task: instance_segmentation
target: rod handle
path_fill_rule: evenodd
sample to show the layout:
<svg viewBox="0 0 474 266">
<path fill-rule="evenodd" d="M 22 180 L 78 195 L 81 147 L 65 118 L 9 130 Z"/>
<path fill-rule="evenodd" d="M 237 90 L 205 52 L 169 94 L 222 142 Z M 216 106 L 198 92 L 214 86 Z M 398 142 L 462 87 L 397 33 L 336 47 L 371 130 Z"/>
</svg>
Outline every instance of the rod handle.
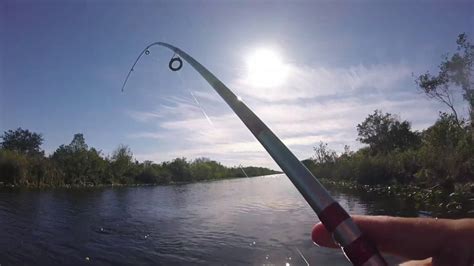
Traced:
<svg viewBox="0 0 474 266">
<path fill-rule="evenodd" d="M 361 265 L 366 266 L 385 266 L 387 263 L 380 254 L 375 244 L 364 234 L 346 211 L 342 207 L 339 203 L 334 202 L 318 213 L 320 220 L 328 232 L 332 234 L 334 240 L 341 246 L 342 250 L 350 262 L 357 266 Z"/>
<path fill-rule="evenodd" d="M 356 266 L 386 266 L 387 262 L 384 259 L 380 254 L 377 248 L 373 242 L 363 233 L 361 236 L 348 245 L 342 248 L 343 251 L 347 258 Z"/>
</svg>

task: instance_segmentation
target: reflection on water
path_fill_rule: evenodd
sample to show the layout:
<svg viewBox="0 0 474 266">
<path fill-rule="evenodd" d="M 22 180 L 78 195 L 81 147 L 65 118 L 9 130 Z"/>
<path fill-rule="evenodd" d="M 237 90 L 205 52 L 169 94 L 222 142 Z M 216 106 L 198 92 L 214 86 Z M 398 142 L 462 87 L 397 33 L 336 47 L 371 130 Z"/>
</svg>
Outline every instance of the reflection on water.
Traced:
<svg viewBox="0 0 474 266">
<path fill-rule="evenodd" d="M 37 265 L 66 264 L 124 265 L 137 264 L 208 264 L 298 265 L 349 265 L 340 251 L 317 247 L 310 241 L 310 230 L 319 219 L 284 175 L 275 175 L 265 177 L 238 179 L 171 186 L 35 191 L 0 191 L 0 265 L 33 264 Z M 383 204 L 376 200 L 332 190 L 333 195 L 352 214 L 380 214 L 416 216 L 416 211 L 402 205 L 384 200 Z"/>
</svg>

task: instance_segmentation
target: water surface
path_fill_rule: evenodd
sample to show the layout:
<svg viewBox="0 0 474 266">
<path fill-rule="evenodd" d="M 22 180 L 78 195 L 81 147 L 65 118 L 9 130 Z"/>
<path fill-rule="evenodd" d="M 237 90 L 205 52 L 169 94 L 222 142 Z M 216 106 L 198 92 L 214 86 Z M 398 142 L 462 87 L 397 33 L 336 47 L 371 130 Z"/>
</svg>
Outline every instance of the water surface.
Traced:
<svg viewBox="0 0 474 266">
<path fill-rule="evenodd" d="M 311 227 L 319 220 L 290 182 L 283 174 L 263 177 L 247 178 L 169 186 L 80 189 L 61 189 L 41 191 L 0 191 L 0 265 L 144 265 L 182 265 L 187 264 L 218 265 L 306 265 L 305 259 L 312 265 L 350 265 L 340 251 L 315 246 L 310 239 Z M 347 194 L 331 190 L 336 199 L 352 214 L 362 214 L 417 215 L 413 207 L 397 203 L 382 202 L 376 199 Z"/>
</svg>

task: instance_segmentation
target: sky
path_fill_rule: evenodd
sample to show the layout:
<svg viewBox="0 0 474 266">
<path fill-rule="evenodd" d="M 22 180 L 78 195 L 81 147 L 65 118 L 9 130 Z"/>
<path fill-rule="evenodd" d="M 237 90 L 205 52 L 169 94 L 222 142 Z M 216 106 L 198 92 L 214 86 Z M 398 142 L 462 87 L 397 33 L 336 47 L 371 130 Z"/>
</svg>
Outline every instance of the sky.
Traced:
<svg viewBox="0 0 474 266">
<path fill-rule="evenodd" d="M 186 62 L 180 71 L 174 73 L 167 68 L 173 53 L 162 47 L 155 47 L 139 61 L 122 94 L 120 88 L 133 62 L 145 46 L 156 41 L 168 42 L 187 52 L 210 70 L 246 103 L 301 160 L 313 156 L 313 147 L 321 141 L 340 153 L 347 144 L 353 151 L 363 146 L 357 140 L 356 125 L 376 109 L 391 113 L 410 121 L 414 130 L 423 130 L 437 119 L 439 111 L 448 111 L 444 106 L 428 99 L 418 91 L 414 80 L 417 75 L 430 71 L 434 73 L 444 54 L 455 51 L 457 35 L 463 32 L 474 38 L 474 1 L 104 1 L 45 1 L 3 0 L 0 4 L 0 132 L 20 127 L 43 134 L 46 154 L 52 154 L 60 144 L 69 144 L 75 133 L 83 133 L 88 145 L 110 155 L 119 144 L 128 144 L 137 160 L 169 161 L 177 157 L 195 158 L 208 157 L 227 165 L 262 166 L 279 169 L 272 159 L 207 83 Z M 457 107 L 466 116 L 467 106 L 458 98 Z"/>
</svg>

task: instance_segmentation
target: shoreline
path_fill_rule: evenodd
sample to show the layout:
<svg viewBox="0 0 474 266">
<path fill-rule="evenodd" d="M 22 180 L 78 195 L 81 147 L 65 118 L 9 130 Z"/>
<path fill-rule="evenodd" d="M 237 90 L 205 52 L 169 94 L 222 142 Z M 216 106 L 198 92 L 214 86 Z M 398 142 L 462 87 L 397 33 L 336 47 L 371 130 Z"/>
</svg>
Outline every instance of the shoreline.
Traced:
<svg viewBox="0 0 474 266">
<path fill-rule="evenodd" d="M 465 213 L 470 217 L 474 217 L 474 183 L 470 183 L 466 184 L 460 188 L 458 187 L 453 191 L 448 191 L 444 190 L 439 186 L 435 186 L 427 188 L 415 185 L 402 185 L 398 184 L 382 185 L 362 185 L 354 182 L 346 181 L 337 181 L 323 178 L 318 180 L 330 191 L 332 187 L 344 193 L 351 194 L 364 194 L 368 196 L 374 195 L 385 197 L 395 197 L 404 203 L 414 204 L 419 211 L 435 216 L 447 216 Z M 215 179 L 209 179 L 181 182 L 153 183 L 143 184 L 139 183 L 133 184 L 122 184 L 118 183 L 112 184 L 67 184 L 56 186 L 47 185 L 37 186 L 23 186 L 0 183 L 0 191 L 32 191 L 69 190 L 91 190 L 107 188 L 123 188 L 165 186 L 175 186 L 199 183 L 204 183 L 217 181 L 228 180 L 276 175 L 280 173 L 247 177 L 234 177 Z"/>
<path fill-rule="evenodd" d="M 428 188 L 415 185 L 402 185 L 398 184 L 382 185 L 363 185 L 352 182 L 340 181 L 336 181 L 329 179 L 321 179 L 320 181 L 328 188 L 333 186 L 339 189 L 343 189 L 343 192 L 351 193 L 358 192 L 364 192 L 368 195 L 375 194 L 379 196 L 392 197 L 396 197 L 401 201 L 408 202 L 420 209 L 420 211 L 435 215 L 455 215 L 461 213 L 466 213 L 469 217 L 474 217 L 474 183 L 469 183 L 462 186 L 458 187 L 452 191 L 443 190 L 440 186 L 435 186 Z"/>
<path fill-rule="evenodd" d="M 185 185 L 189 184 L 210 182 L 228 180 L 259 177 L 281 174 L 282 173 L 277 173 L 273 174 L 245 177 L 247 176 L 239 177 L 234 177 L 214 179 L 209 179 L 190 181 L 178 182 L 172 181 L 165 183 L 138 183 L 122 184 L 118 183 L 110 184 L 75 184 L 51 185 L 44 185 L 39 186 L 35 185 L 23 185 L 3 184 L 0 181 L 0 191 L 3 189 L 8 189 L 37 190 L 41 190 L 64 189 L 90 189 L 111 188 L 118 187 L 116 188 L 127 187 L 141 187 L 162 186 Z"/>
</svg>

